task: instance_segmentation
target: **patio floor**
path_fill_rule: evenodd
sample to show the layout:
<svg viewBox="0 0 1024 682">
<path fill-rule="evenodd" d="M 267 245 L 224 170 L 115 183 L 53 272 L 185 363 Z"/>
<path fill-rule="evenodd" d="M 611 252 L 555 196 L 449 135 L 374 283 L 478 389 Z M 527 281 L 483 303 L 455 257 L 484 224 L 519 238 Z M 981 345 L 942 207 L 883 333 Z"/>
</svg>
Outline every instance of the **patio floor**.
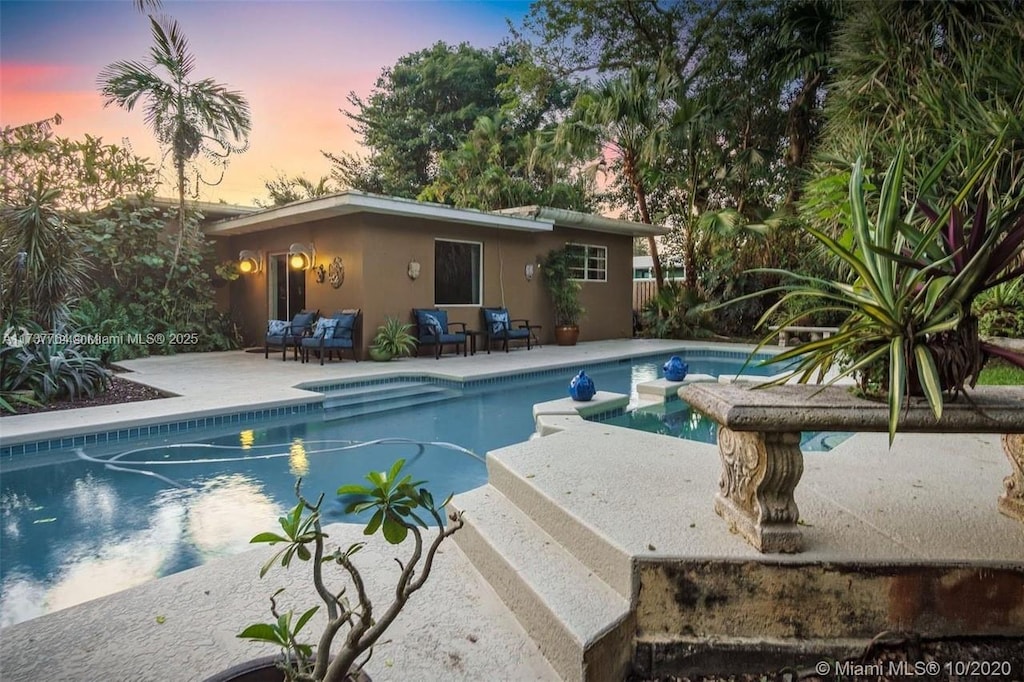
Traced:
<svg viewBox="0 0 1024 682">
<path fill-rule="evenodd" d="M 995 436 L 900 436 L 893 451 L 886 447 L 884 434 L 858 434 L 839 446 L 831 459 L 808 459 L 799 499 L 809 552 L 782 560 L 782 564 L 875 564 L 951 562 L 1024 571 L 1024 536 L 1019 525 L 996 512 L 995 501 L 1008 466 Z M 284 582 L 259 582 L 255 568 L 266 550 L 254 550 L 4 629 L 0 638 L 0 676 L 3 680 L 72 679 L 196 680 L 243 660 L 273 652 L 233 637 L 243 626 L 266 616 L 266 596 Z M 586 423 L 578 437 L 565 433 L 498 450 L 491 469 L 500 466 L 528 499 L 535 494 L 599 536 L 614 550 L 635 558 L 717 562 L 760 561 L 766 558 L 732 535 L 711 508 L 719 475 L 714 447 Z M 585 367 L 588 363 L 712 344 L 643 340 L 624 340 L 459 357 L 405 359 L 388 364 L 350 361 L 308 365 L 241 352 L 147 358 L 123 363 L 134 379 L 181 397 L 133 404 L 3 418 L 1 446 L 96 430 L 207 415 L 245 406 L 270 407 L 318 399 L 295 385 L 334 379 L 414 373 L 462 379 L 570 364 Z M 373 679 L 466 679 L 550 680 L 559 678 L 531 638 L 458 546 L 448 543 L 430 580 L 399 618 L 367 667 Z M 331 531 L 346 539 L 360 534 L 356 526 L 338 526 Z M 382 549 L 365 555 L 391 566 Z M 378 590 L 387 582 L 374 570 L 371 580 Z"/>
</svg>

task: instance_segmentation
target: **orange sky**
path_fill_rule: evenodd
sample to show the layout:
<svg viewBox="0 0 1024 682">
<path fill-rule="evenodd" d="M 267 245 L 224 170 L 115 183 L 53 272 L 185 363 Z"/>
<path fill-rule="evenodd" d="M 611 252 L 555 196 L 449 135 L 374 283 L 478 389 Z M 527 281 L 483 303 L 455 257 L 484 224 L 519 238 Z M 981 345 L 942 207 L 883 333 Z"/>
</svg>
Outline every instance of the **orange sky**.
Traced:
<svg viewBox="0 0 1024 682">
<path fill-rule="evenodd" d="M 195 79 L 209 77 L 241 92 L 249 101 L 254 119 L 249 151 L 233 158 L 220 186 L 203 189 L 201 200 L 248 204 L 267 195 L 262 182 L 279 174 L 302 174 L 315 179 L 331 170 L 320 151 L 357 150 L 358 144 L 339 108 L 345 108 L 348 91 L 367 96 L 382 68 L 392 65 L 399 57 L 442 40 L 453 45 L 465 41 L 479 47 L 495 46 L 507 35 L 506 16 L 517 24 L 529 6 L 525 2 L 355 1 L 165 0 L 161 11 L 178 20 L 196 60 Z M 151 40 L 148 18 L 123 0 L 92 2 L 12 2 L 0 1 L 0 125 L 18 125 L 60 114 L 65 120 L 54 132 L 76 140 L 88 132 L 113 144 L 128 140 L 136 154 L 160 161 L 160 150 L 144 123 L 141 106 L 129 113 L 114 107 L 104 109 L 95 78 L 104 65 L 120 60 L 145 60 Z M 173 184 L 165 184 L 159 193 L 172 196 Z M 165 167 L 164 177 L 174 177 Z"/>
</svg>

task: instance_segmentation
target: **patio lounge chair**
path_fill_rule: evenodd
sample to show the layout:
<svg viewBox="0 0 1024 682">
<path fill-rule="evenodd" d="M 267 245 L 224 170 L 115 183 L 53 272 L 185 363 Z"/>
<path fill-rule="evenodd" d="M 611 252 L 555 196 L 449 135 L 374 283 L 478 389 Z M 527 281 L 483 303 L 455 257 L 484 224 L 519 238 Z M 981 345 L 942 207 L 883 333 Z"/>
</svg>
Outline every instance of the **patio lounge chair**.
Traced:
<svg viewBox="0 0 1024 682">
<path fill-rule="evenodd" d="M 282 347 L 282 361 L 286 360 L 286 353 L 289 346 L 294 348 L 294 358 L 298 361 L 301 339 L 311 333 L 312 325 L 320 311 L 300 311 L 291 322 L 283 320 L 269 320 L 265 339 L 265 358 L 269 358 L 269 348 L 274 347 Z"/>
<path fill-rule="evenodd" d="M 312 335 L 301 339 L 301 346 L 303 362 L 308 362 L 310 351 L 315 351 L 322 366 L 325 355 L 329 356 L 332 352 L 341 360 L 343 350 L 349 350 L 352 354 L 354 360 L 358 361 L 359 324 L 361 320 L 361 309 L 346 309 L 335 313 L 330 317 L 320 318 L 313 329 Z"/>
<path fill-rule="evenodd" d="M 413 309 L 412 313 L 416 324 L 416 337 L 420 345 L 435 345 L 435 358 L 439 359 L 444 345 L 449 344 L 454 345 L 457 354 L 461 345 L 463 356 L 467 356 L 467 341 L 466 324 L 459 322 L 448 322 L 447 311 L 435 309 Z M 459 331 L 452 332 L 453 327 L 457 327 Z"/>
<path fill-rule="evenodd" d="M 526 340 L 527 350 L 531 350 L 531 333 L 529 321 L 525 319 L 510 319 L 508 310 L 504 308 L 485 308 L 481 308 L 483 317 L 483 332 L 488 355 L 490 352 L 492 343 L 496 341 L 502 341 L 504 351 L 508 353 L 510 340 Z"/>
</svg>

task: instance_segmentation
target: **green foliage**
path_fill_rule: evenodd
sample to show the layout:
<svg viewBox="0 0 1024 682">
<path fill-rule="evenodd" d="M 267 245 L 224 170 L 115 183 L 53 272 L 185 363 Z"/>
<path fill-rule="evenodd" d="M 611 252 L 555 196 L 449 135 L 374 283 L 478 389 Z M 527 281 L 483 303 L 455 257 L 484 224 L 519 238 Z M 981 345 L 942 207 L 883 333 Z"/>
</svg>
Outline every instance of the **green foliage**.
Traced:
<svg viewBox="0 0 1024 682">
<path fill-rule="evenodd" d="M 1000 137 L 1005 155 L 989 182 L 1005 191 L 1020 183 L 1024 159 L 1024 87 L 1024 17 L 1018 3 L 993 0 L 969 2 L 849 2 L 836 35 L 830 62 L 836 73 L 828 87 L 824 125 L 814 178 L 842 169 L 850 158 L 863 158 L 866 167 L 883 168 L 901 146 L 907 150 L 907 177 L 916 184 L 946 153 L 952 140 L 959 141 L 954 162 L 932 190 L 943 205 L 953 200 L 963 181 L 956 171 L 976 166 L 988 151 L 991 141 Z"/>
<path fill-rule="evenodd" d="M 360 574 L 352 559 L 365 545 L 361 542 L 326 553 L 321 511 L 323 495 L 312 505 L 300 493 L 301 480 L 296 483 L 297 506 L 278 520 L 283 533 L 269 532 L 257 534 L 250 542 L 283 545 L 260 569 L 261 579 L 275 563 L 287 568 L 297 559 L 311 566 L 315 591 L 323 602 L 327 623 L 316 646 L 299 641 L 300 633 L 319 610 L 319 606 L 306 610 L 296 619 L 293 611 L 279 613 L 277 599 L 283 590 L 278 590 L 270 598 L 274 622 L 253 624 L 245 628 L 237 637 L 272 644 L 283 649 L 285 656 L 279 665 L 288 680 L 327 680 L 339 682 L 363 666 L 356 660 L 372 648 L 410 598 L 428 579 L 436 552 L 442 541 L 462 527 L 461 515 L 452 514 L 447 529 L 441 515 L 451 496 L 438 506 L 421 481 L 414 482 L 404 471 L 405 461 L 400 459 L 388 471 L 372 472 L 365 477 L 370 485 L 342 485 L 336 493 L 345 499 L 347 512 L 374 511 L 363 533 L 369 537 L 380 531 L 389 544 L 399 545 L 411 537 L 414 545 L 408 560 L 399 563 L 402 569 L 392 601 L 383 612 L 374 611 Z M 346 586 L 334 593 L 325 585 L 324 566 L 334 563 L 342 568 L 355 592 L 354 599 Z M 436 525 L 437 534 L 424 553 L 422 530 Z M 348 630 L 331 661 L 332 644 L 347 625 Z"/>
<path fill-rule="evenodd" d="M 269 197 L 269 201 L 258 198 L 254 199 L 254 203 L 259 207 L 266 208 L 284 205 L 298 201 L 328 196 L 338 191 L 334 186 L 332 180 L 326 176 L 321 176 L 316 183 L 302 175 L 297 175 L 290 178 L 280 172 L 275 179 L 263 181 Z"/>
<path fill-rule="evenodd" d="M 567 247 L 551 250 L 541 263 L 541 271 L 544 284 L 552 303 L 554 315 L 555 326 L 576 326 L 585 311 L 579 300 L 581 286 L 579 282 L 572 278 L 572 257 Z"/>
<path fill-rule="evenodd" d="M 1024 278 L 1004 282 L 983 292 L 975 299 L 974 310 L 979 320 L 979 333 L 987 337 L 1003 337 L 1024 339 Z"/>
<path fill-rule="evenodd" d="M 786 272 L 792 282 L 777 289 L 786 295 L 763 316 L 763 325 L 775 310 L 793 298 L 808 298 L 818 302 L 814 310 L 843 312 L 848 315 L 834 336 L 790 349 L 774 357 L 772 362 L 796 362 L 796 368 L 781 379 L 822 380 L 835 368 L 839 370 L 828 382 L 855 373 L 864 392 L 880 389 L 888 395 L 890 443 L 897 429 L 900 412 L 913 387 L 924 395 L 937 419 L 941 416 L 944 391 L 961 392 L 966 384 L 975 385 L 987 353 L 1011 359 L 1012 353 L 979 343 L 976 320 L 970 313 L 974 297 L 1006 269 L 1004 256 L 1019 253 L 1024 227 L 1006 229 L 1000 220 L 987 221 L 984 208 L 976 214 L 969 234 L 956 227 L 941 239 L 938 230 L 944 221 L 928 221 L 922 226 L 911 210 L 904 220 L 902 203 L 905 175 L 905 152 L 901 149 L 890 165 L 879 195 L 876 219 L 869 219 L 861 161 L 855 163 L 850 182 L 849 199 L 852 242 L 847 245 L 814 228 L 807 229 L 823 246 L 856 274 L 853 284 Z M 993 153 L 983 165 L 972 170 L 959 196 L 966 197 L 993 167 L 996 157 Z M 940 165 L 927 174 L 922 190 L 926 191 L 943 170 Z M 769 332 L 759 347 L 771 342 L 775 335 Z M 784 326 L 794 323 L 792 317 L 778 323 Z M 956 215 L 955 206 L 943 215 Z"/>
<path fill-rule="evenodd" d="M 34 402 L 45 404 L 55 400 L 74 399 L 103 392 L 110 386 L 110 374 L 97 359 L 86 355 L 80 346 L 49 343 L 33 343 L 22 346 L 3 345 L 0 349 L 0 367 L 3 377 L 0 381 L 0 391 L 6 396 L 16 392 L 31 392 Z"/>
<path fill-rule="evenodd" d="M 419 194 L 419 200 L 446 203 L 460 207 L 492 210 L 529 205 L 540 205 L 584 211 L 589 209 L 589 198 L 593 193 L 593 180 L 585 174 L 574 171 L 570 159 L 560 158 L 556 151 L 536 134 L 518 135 L 510 118 L 498 113 L 495 117 L 481 116 L 465 141 L 459 148 L 442 154 L 436 179 Z"/>
<path fill-rule="evenodd" d="M 145 103 L 146 120 L 161 146 L 169 152 L 177 175 L 179 231 L 177 244 L 167 265 L 166 280 L 168 287 L 178 272 L 179 257 L 188 239 L 198 237 L 187 228 L 185 197 L 186 189 L 185 168 L 199 157 L 221 169 L 217 180 L 205 179 L 200 169 L 195 165 L 196 183 L 219 184 L 229 155 L 246 151 L 252 123 L 249 104 L 241 94 L 209 79 L 191 80 L 195 59 L 177 22 L 170 18 L 149 16 L 154 44 L 147 64 L 134 61 L 118 61 L 104 67 L 97 79 L 106 106 L 114 104 L 131 112 L 140 101 Z"/>
<path fill-rule="evenodd" d="M 691 339 L 708 337 L 712 334 L 708 328 L 708 316 L 706 310 L 706 303 L 695 290 L 686 288 L 676 281 L 670 281 L 651 299 L 644 305 L 641 313 L 644 335 L 656 338 Z"/>
<path fill-rule="evenodd" d="M 500 81 L 499 66 L 506 62 L 508 56 L 497 50 L 481 50 L 464 43 L 455 47 L 439 42 L 429 48 L 403 56 L 392 66 L 384 69 L 369 97 L 365 100 L 351 91 L 347 98 L 353 110 L 346 113 L 369 156 L 362 158 L 349 154 L 324 154 L 334 163 L 334 176 L 343 187 L 414 199 L 434 179 L 438 155 L 456 149 L 465 139 L 480 116 L 496 116 L 502 103 L 496 89 Z"/>
<path fill-rule="evenodd" d="M 86 288 L 89 265 L 82 251 L 81 235 L 69 225 L 65 215 L 55 204 L 62 191 L 44 184 L 44 176 L 38 176 L 33 191 L 21 198 L 27 203 L 16 205 L 0 204 L 0 266 L 7 282 L 0 310 L 0 317 L 7 319 L 31 319 L 47 330 L 60 330 L 68 319 L 69 308 Z"/>
<path fill-rule="evenodd" d="M 98 294 L 74 316 L 78 331 L 84 333 L 141 335 L 153 343 L 121 344 L 109 348 L 111 361 L 154 353 L 163 354 L 239 348 L 240 335 L 236 325 L 216 308 L 214 287 L 210 272 L 216 269 L 211 242 L 200 236 L 196 224 L 199 216 L 190 214 L 175 277 L 168 283 L 163 275 L 164 269 L 172 260 L 175 247 L 168 243 L 166 226 L 173 214 L 143 201 L 114 201 L 106 210 L 81 216 L 81 231 L 87 243 L 85 251 L 96 264 L 96 278 L 100 286 Z"/>
<path fill-rule="evenodd" d="M 53 136 L 52 126 L 62 123 L 59 114 L 51 119 L 16 127 L 4 127 L 0 132 L 0 167 L 3 171 L 3 181 L 0 185 L 0 203 L 12 206 L 29 206 L 37 196 L 39 185 L 59 190 L 52 202 L 56 211 L 87 211 L 99 209 L 115 199 L 130 195 L 146 196 L 153 193 L 158 179 L 148 159 L 135 156 L 129 148 L 103 144 L 102 138 L 86 135 L 82 141 Z"/>
<path fill-rule="evenodd" d="M 988 364 L 982 371 L 978 381 L 979 385 L 1003 385 L 1024 386 L 1024 369 L 1009 364 L 1001 361 L 995 361 Z"/>
<path fill-rule="evenodd" d="M 379 326 L 371 344 L 375 348 L 394 357 L 399 357 L 411 355 L 416 346 L 416 338 L 410 333 L 413 325 L 403 322 L 395 317 L 387 316 L 383 325 Z"/>
</svg>

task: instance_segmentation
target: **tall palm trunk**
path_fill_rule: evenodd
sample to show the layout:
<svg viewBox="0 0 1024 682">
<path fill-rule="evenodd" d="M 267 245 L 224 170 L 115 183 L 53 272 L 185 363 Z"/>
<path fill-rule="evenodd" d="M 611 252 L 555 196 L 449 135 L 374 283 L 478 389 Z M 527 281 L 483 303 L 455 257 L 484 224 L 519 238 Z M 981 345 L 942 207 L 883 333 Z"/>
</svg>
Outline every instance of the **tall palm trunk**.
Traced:
<svg viewBox="0 0 1024 682">
<path fill-rule="evenodd" d="M 647 203 L 645 189 L 637 172 L 635 160 L 630 152 L 625 152 L 623 156 L 624 164 L 624 172 L 637 199 L 641 220 L 644 224 L 652 224 Z M 652 258 L 652 267 L 657 290 L 661 290 L 664 285 L 664 279 L 659 257 L 657 243 L 655 238 L 652 234 L 648 239 L 649 252 Z"/>
<path fill-rule="evenodd" d="M 184 163 L 177 163 L 178 199 L 178 217 L 179 229 L 171 264 L 168 269 L 167 275 L 166 286 L 170 285 L 177 267 L 184 241 L 186 228 L 185 207 L 185 189 L 184 184 L 185 180 Z"/>
</svg>

